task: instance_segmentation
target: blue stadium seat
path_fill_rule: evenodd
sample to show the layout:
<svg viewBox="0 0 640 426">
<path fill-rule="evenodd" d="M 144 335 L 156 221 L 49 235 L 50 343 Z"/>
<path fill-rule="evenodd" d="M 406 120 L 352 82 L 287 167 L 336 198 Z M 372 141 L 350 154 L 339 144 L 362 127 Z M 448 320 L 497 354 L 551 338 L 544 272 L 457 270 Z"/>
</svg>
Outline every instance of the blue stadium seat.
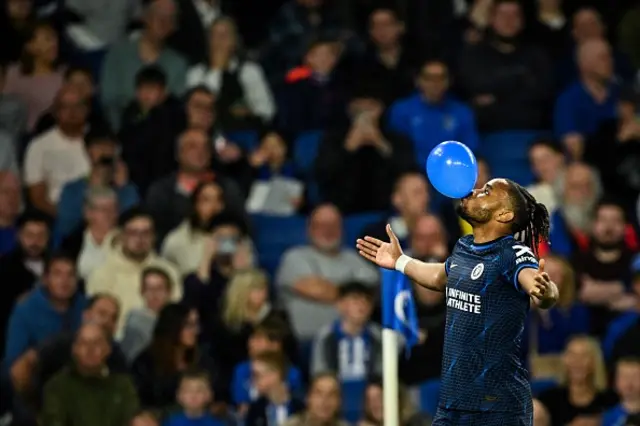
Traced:
<svg viewBox="0 0 640 426">
<path fill-rule="evenodd" d="M 297 245 L 301 245 L 306 244 L 307 240 L 306 229 L 306 220 L 303 216 L 284 217 L 261 215 L 252 215 L 252 226 L 255 230 L 255 237 L 254 241 L 259 255 L 259 263 L 269 274 L 274 275 L 282 255 L 286 250 Z"/>
<path fill-rule="evenodd" d="M 557 381 L 552 379 L 536 379 L 531 381 L 531 387 L 533 396 L 536 397 L 541 393 L 545 391 L 558 385 Z"/>
<path fill-rule="evenodd" d="M 309 131 L 301 134 L 294 140 L 293 155 L 294 163 L 298 172 L 308 178 L 312 177 L 314 164 L 322 137 L 322 131 Z"/>
<path fill-rule="evenodd" d="M 259 146 L 260 141 L 258 133 L 256 131 L 248 130 L 240 131 L 230 132 L 224 135 L 229 141 L 236 144 L 245 151 L 251 152 Z"/>
<path fill-rule="evenodd" d="M 502 177 L 511 179 L 523 185 L 528 185 L 532 183 L 534 178 L 531 171 L 528 158 L 528 150 L 533 141 L 545 135 L 545 132 L 526 130 L 520 131 L 508 131 L 492 133 L 483 135 L 481 143 L 481 153 L 489 165 L 492 175 L 496 177 Z"/>
<path fill-rule="evenodd" d="M 345 420 L 353 424 L 357 423 L 362 418 L 364 403 L 364 397 L 366 389 L 366 382 L 342 382 L 342 412 Z"/>
<path fill-rule="evenodd" d="M 420 398 L 420 408 L 432 416 L 435 416 L 437 410 L 439 398 L 440 386 L 440 381 L 436 379 L 425 382 L 419 386 Z"/>
<path fill-rule="evenodd" d="M 357 238 L 361 238 L 363 229 L 368 225 L 378 222 L 384 219 L 387 213 L 382 212 L 374 212 L 372 213 L 367 213 L 348 216 L 344 219 L 343 241 L 343 245 L 353 248 Z"/>
</svg>

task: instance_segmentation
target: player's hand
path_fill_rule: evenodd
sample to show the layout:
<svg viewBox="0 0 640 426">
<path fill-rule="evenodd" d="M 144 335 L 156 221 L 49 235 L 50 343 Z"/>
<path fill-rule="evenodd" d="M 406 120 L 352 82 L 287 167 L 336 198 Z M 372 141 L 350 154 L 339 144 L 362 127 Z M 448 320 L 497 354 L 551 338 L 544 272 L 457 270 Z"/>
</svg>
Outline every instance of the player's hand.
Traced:
<svg viewBox="0 0 640 426">
<path fill-rule="evenodd" d="M 397 260 L 403 253 L 398 239 L 392 230 L 390 225 L 388 223 L 385 228 L 391 242 L 388 243 L 369 236 L 364 237 L 364 239 L 358 239 L 356 246 L 360 255 L 381 267 L 388 269 L 394 269 Z"/>
<path fill-rule="evenodd" d="M 551 280 L 548 274 L 544 272 L 545 260 L 541 258 L 539 265 L 538 271 L 534 277 L 535 282 L 533 286 L 530 291 L 530 296 L 538 299 L 542 300 L 549 290 L 551 284 Z"/>
</svg>

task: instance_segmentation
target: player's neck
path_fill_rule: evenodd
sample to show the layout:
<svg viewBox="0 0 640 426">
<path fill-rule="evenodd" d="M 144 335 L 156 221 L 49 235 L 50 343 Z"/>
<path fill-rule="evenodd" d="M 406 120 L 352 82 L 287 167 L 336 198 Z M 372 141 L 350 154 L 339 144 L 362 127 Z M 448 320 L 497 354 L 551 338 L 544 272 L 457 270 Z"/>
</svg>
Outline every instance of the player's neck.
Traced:
<svg viewBox="0 0 640 426">
<path fill-rule="evenodd" d="M 506 234 L 499 232 L 494 229 L 489 229 L 484 226 L 480 226 L 476 225 L 473 229 L 474 244 L 481 244 L 491 242 L 496 240 L 505 236 Z"/>
<path fill-rule="evenodd" d="M 361 335 L 365 327 L 365 324 L 360 324 L 344 319 L 341 322 L 341 329 L 344 334 L 352 336 L 357 336 Z"/>
</svg>

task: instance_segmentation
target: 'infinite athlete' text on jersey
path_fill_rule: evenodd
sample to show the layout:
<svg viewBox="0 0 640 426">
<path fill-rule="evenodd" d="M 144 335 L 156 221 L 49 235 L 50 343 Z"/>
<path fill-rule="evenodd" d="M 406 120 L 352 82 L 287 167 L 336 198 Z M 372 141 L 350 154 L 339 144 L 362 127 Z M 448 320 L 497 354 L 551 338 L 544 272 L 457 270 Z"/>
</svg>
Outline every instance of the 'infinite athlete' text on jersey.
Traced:
<svg viewBox="0 0 640 426">
<path fill-rule="evenodd" d="M 518 273 L 525 268 L 538 268 L 538 261 L 530 249 L 510 236 L 485 244 L 474 244 L 472 235 L 460 238 L 445 265 L 447 275 L 446 298 L 447 312 L 441 384 L 440 406 L 449 410 L 523 412 L 531 405 L 531 394 L 527 373 L 520 356 L 522 335 L 529 308 L 529 296 L 521 290 L 518 280 Z"/>
</svg>

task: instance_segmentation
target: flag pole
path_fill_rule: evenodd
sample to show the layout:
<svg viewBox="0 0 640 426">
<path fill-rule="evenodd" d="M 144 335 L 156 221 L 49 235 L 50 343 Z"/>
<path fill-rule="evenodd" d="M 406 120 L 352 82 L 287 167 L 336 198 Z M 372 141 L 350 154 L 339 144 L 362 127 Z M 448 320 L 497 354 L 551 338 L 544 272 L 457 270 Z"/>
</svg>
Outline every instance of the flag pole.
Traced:
<svg viewBox="0 0 640 426">
<path fill-rule="evenodd" d="M 390 319 L 394 317 L 394 305 L 393 301 L 385 300 L 395 293 L 396 277 L 400 272 L 383 269 L 382 274 L 381 296 L 382 300 L 382 313 L 384 326 L 382 333 L 383 373 L 383 418 L 385 426 L 399 426 L 399 399 L 398 354 L 399 350 L 398 343 L 398 335 L 396 331 L 392 329 Z"/>
</svg>

